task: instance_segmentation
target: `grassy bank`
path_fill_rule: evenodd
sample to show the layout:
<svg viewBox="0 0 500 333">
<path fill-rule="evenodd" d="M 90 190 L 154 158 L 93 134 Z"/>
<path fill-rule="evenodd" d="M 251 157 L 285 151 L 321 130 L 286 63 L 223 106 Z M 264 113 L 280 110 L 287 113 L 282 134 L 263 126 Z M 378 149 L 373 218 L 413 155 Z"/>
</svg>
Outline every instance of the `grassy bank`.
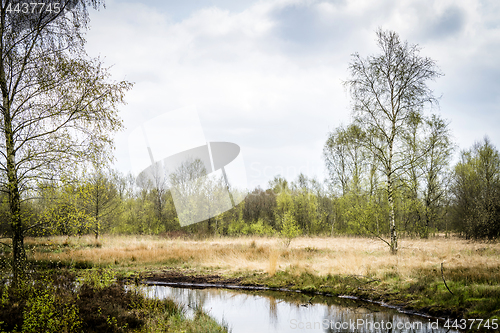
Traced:
<svg viewBox="0 0 500 333">
<path fill-rule="evenodd" d="M 357 296 L 374 300 L 379 300 L 438 315 L 471 318 L 500 318 L 500 243 L 471 242 L 456 238 L 434 238 L 426 240 L 401 239 L 398 255 L 391 255 L 384 243 L 373 239 L 348 237 L 332 238 L 297 238 L 286 249 L 279 238 L 215 238 L 203 240 L 177 239 L 145 236 L 105 236 L 97 241 L 90 237 L 74 238 L 60 237 L 27 239 L 26 244 L 32 248 L 32 259 L 41 264 L 80 267 L 111 267 L 124 276 L 131 273 L 142 273 L 160 271 L 166 268 L 175 268 L 189 274 L 218 274 L 225 277 L 241 277 L 241 283 L 262 285 Z M 449 289 L 444 285 L 443 276 Z M 445 269 L 441 273 L 441 263 Z"/>
<path fill-rule="evenodd" d="M 108 332 L 112 333 L 139 332 L 149 333 L 154 332 L 228 333 L 227 327 L 223 327 L 201 310 L 197 310 L 193 318 L 186 318 L 184 310 L 170 299 L 158 300 L 146 298 L 139 288 L 126 287 L 114 278 L 115 273 L 107 269 L 78 270 L 61 270 L 48 270 L 24 276 L 15 288 L 4 280 L 0 281 L 0 332 L 47 333 L 57 332 L 76 333 Z"/>
</svg>

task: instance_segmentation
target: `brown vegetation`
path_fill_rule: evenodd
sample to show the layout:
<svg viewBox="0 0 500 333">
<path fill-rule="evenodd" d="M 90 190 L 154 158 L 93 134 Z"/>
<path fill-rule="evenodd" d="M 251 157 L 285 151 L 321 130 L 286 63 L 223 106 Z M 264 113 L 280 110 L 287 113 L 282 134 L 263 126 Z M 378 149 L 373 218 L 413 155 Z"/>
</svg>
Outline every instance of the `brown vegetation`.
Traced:
<svg viewBox="0 0 500 333">
<path fill-rule="evenodd" d="M 472 242 L 457 238 L 410 239 L 402 240 L 400 244 L 400 251 L 397 256 L 391 255 L 384 243 L 374 239 L 345 237 L 332 238 L 326 237 L 296 238 L 288 248 L 284 248 L 279 238 L 216 238 L 201 240 L 163 238 L 152 236 L 103 236 L 98 243 L 91 236 L 78 238 L 58 237 L 27 239 L 27 243 L 35 249 L 32 255 L 34 260 L 72 262 L 85 261 L 97 265 L 110 265 L 117 268 L 143 269 L 148 268 L 155 269 L 167 267 L 202 268 L 229 274 L 245 271 L 256 271 L 267 272 L 272 275 L 277 271 L 291 268 L 299 273 L 305 271 L 320 275 L 360 275 L 380 278 L 395 273 L 411 281 L 419 272 L 440 270 L 440 264 L 444 263 L 445 273 L 458 270 L 474 275 L 499 274 L 500 260 L 500 243 Z"/>
</svg>

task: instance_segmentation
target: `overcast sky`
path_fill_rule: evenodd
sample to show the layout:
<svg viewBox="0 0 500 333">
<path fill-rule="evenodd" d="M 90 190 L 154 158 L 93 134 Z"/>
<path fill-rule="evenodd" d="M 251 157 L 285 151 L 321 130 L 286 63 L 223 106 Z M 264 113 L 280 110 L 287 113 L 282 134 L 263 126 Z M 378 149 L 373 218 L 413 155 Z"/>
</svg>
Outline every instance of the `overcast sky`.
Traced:
<svg viewBox="0 0 500 333">
<path fill-rule="evenodd" d="M 278 173 L 292 181 L 301 172 L 322 181 L 325 177 L 322 149 L 329 131 L 350 121 L 349 97 L 341 83 L 348 78 L 347 68 L 353 52 L 359 52 L 363 57 L 377 53 L 375 30 L 379 27 L 396 31 L 402 39 L 422 47 L 421 55 L 433 58 L 445 75 L 430 84 L 437 96 L 441 96 L 439 114 L 449 122 L 458 149 L 468 148 L 487 134 L 495 146 L 500 149 L 500 0 L 435 1 L 429 0 L 400 1 L 394 0 L 316 1 L 310 0 L 245 1 L 231 0 L 131 1 L 107 0 L 105 9 L 91 12 L 90 30 L 87 35 L 87 49 L 90 56 L 101 56 L 110 68 L 114 79 L 134 82 L 136 86 L 125 96 L 128 103 L 120 108 L 126 129 L 116 136 L 116 168 L 125 173 L 132 171 L 127 138 L 137 125 L 154 117 L 184 107 L 196 107 L 206 141 L 230 141 L 239 145 L 245 162 L 249 187 L 264 186 Z"/>
</svg>

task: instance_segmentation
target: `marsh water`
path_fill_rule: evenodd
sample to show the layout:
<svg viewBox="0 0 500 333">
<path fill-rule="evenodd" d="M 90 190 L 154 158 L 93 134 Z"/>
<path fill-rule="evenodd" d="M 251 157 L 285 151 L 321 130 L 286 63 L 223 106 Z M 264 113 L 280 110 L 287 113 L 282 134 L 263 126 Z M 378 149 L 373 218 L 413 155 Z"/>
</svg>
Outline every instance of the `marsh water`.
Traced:
<svg viewBox="0 0 500 333">
<path fill-rule="evenodd" d="M 149 297 L 160 298 L 170 298 L 185 307 L 187 316 L 193 316 L 196 308 L 201 308 L 220 323 L 224 322 L 233 333 L 271 333 L 324 332 L 394 333 L 413 332 L 418 333 L 437 332 L 460 332 L 442 327 L 444 322 L 434 319 L 401 313 L 396 310 L 367 302 L 317 295 L 313 296 L 299 293 L 276 291 L 245 291 L 209 288 L 203 289 L 180 288 L 164 285 L 149 285 L 144 288 Z"/>
</svg>

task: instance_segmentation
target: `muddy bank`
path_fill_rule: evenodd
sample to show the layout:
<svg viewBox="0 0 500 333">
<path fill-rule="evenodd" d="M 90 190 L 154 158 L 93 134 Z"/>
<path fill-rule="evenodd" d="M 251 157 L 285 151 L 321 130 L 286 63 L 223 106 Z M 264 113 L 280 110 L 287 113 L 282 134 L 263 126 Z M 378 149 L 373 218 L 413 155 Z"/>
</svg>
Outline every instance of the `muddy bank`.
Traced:
<svg viewBox="0 0 500 333">
<path fill-rule="evenodd" d="M 200 288 L 215 287 L 222 287 L 230 285 L 237 286 L 243 286 L 242 282 L 243 278 L 226 278 L 216 274 L 207 275 L 199 274 L 193 271 L 187 271 L 183 272 L 178 270 L 162 270 L 162 271 L 145 274 L 140 276 L 140 283 L 151 283 L 158 282 L 166 284 L 192 285 L 194 289 L 196 287 Z"/>
<path fill-rule="evenodd" d="M 298 289 L 295 285 L 277 286 L 267 286 L 263 284 L 249 283 L 245 277 L 238 277 L 229 278 L 216 274 L 210 274 L 206 275 L 190 270 L 182 271 L 173 269 L 149 273 L 141 276 L 140 280 L 135 281 L 139 283 L 149 285 L 163 285 L 175 287 L 194 289 L 217 288 L 233 289 L 238 290 L 291 292 L 302 293 L 310 295 L 320 295 L 330 297 L 336 297 L 350 299 L 368 303 L 396 310 L 401 313 L 420 316 L 426 318 L 439 319 L 441 322 L 454 317 L 448 310 L 422 309 L 417 309 L 406 306 L 402 301 L 386 302 L 378 297 L 378 300 L 371 299 L 368 294 L 358 295 L 346 295 L 342 294 L 308 289 L 309 290 Z"/>
</svg>

